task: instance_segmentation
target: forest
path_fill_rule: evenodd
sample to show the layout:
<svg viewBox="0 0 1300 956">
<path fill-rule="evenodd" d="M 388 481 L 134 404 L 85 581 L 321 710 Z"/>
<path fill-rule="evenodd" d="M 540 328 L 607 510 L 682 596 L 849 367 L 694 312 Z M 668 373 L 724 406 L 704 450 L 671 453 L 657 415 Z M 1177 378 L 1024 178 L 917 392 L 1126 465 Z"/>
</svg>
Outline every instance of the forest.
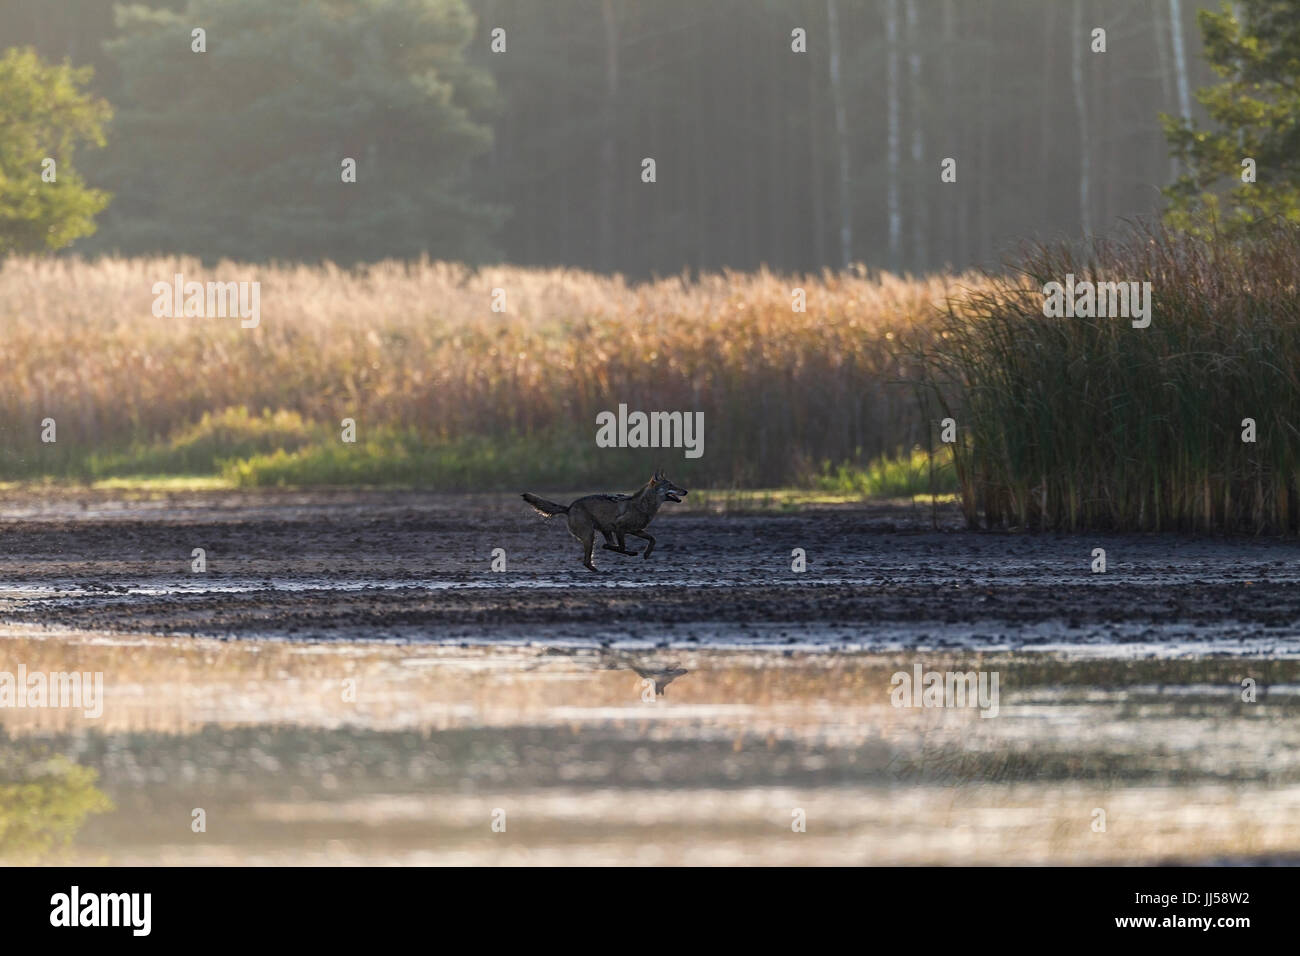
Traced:
<svg viewBox="0 0 1300 956">
<path fill-rule="evenodd" d="M 9 0 L 0 11 L 0 46 L 33 44 L 44 59 L 94 67 L 91 85 L 116 111 L 105 152 L 85 159 L 87 180 L 115 195 L 95 235 L 78 241 L 72 251 L 355 262 L 423 254 L 459 261 L 571 267 L 643 278 L 722 269 L 802 272 L 849 265 L 913 273 L 999 264 L 1024 241 L 1112 233 L 1127 219 L 1155 214 L 1177 170 L 1158 117 L 1199 115 L 1193 92 L 1214 76 L 1202 55 L 1195 3 L 1176 0 L 876 0 L 547 0 L 439 0 L 419 3 L 148 0 L 117 13 L 104 0 Z M 402 76 L 432 69 L 449 97 L 412 98 Z M 355 157 L 359 170 L 353 191 L 334 189 L 341 158 Z M 188 49 L 193 26 L 206 26 L 211 51 L 206 60 Z M 641 181 L 646 158 L 655 160 L 655 182 Z M 222 64 L 238 62 L 237 83 Z"/>
</svg>

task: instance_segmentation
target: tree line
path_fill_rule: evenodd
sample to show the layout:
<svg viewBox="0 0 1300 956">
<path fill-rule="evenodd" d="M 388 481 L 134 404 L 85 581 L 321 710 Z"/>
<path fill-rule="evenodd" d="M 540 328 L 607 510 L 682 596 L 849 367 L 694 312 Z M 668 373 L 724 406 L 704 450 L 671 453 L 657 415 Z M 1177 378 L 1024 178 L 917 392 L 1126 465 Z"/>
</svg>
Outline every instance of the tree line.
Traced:
<svg viewBox="0 0 1300 956">
<path fill-rule="evenodd" d="M 901 273 L 995 264 L 1021 240 L 1108 234 L 1128 218 L 1153 214 L 1168 197 L 1187 206 L 1212 185 L 1237 140 L 1216 141 L 1213 156 L 1181 124 L 1194 117 L 1250 123 L 1250 110 L 1195 101 L 1194 91 L 1216 80 L 1206 51 L 1249 88 L 1248 70 L 1290 70 L 1285 0 L 1244 0 L 1276 62 L 1243 63 L 1257 45 L 1226 36 L 1211 14 L 1181 0 L 987 0 L 546 0 L 153 0 L 117 8 L 98 0 L 11 0 L 0 11 L 4 47 L 33 46 L 44 60 L 94 68 L 87 89 L 111 108 L 106 149 L 80 153 L 76 169 L 89 186 L 113 195 L 94 232 L 71 245 L 74 252 L 189 253 L 206 257 L 352 262 L 422 255 L 467 261 L 572 266 L 639 277 L 718 269 L 812 271 L 857 263 Z M 1257 145 L 1276 167 L 1298 153 L 1268 136 Z"/>
</svg>

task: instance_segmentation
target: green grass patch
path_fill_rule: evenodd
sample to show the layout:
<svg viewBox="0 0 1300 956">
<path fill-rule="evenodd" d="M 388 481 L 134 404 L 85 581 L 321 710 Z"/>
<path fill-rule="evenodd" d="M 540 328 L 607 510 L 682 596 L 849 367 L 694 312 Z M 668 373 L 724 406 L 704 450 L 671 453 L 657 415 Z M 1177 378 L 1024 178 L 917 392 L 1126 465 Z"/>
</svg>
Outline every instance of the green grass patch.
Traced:
<svg viewBox="0 0 1300 956">
<path fill-rule="evenodd" d="M 221 463 L 222 477 L 239 487 L 336 485 L 391 486 L 457 491 L 496 490 L 532 487 L 568 487 L 595 482 L 609 466 L 599 460 L 598 449 L 536 438 L 494 439 L 474 436 L 446 441 L 429 441 L 413 432 L 385 429 L 352 443 L 343 443 L 337 436 L 294 450 L 279 449 Z"/>
<path fill-rule="evenodd" d="M 583 491 L 631 491 L 663 466 L 672 478 L 697 491 L 690 505 L 720 510 L 782 510 L 847 504 L 869 498 L 912 498 L 951 495 L 956 487 L 950 452 L 941 447 L 933 466 L 922 449 L 859 466 L 826 464 L 805 488 L 705 490 L 699 463 L 681 457 L 680 451 L 597 449 L 590 437 L 544 435 L 493 437 L 429 438 L 412 429 L 356 427 L 356 442 L 344 442 L 340 431 L 309 421 L 296 412 L 231 408 L 204 416 L 167 438 L 135 441 L 120 449 L 84 451 L 75 440 L 31 447 L 23 454 L 0 458 L 7 486 L 27 488 L 50 482 L 113 490 L 154 492 L 280 487 L 401 487 L 457 492 L 576 489 Z"/>
<path fill-rule="evenodd" d="M 957 491 L 958 484 L 954 467 L 951 446 L 940 444 L 931 458 L 923 448 L 915 447 L 909 453 L 879 458 L 865 465 L 841 464 L 834 467 L 825 462 L 815 482 L 815 487 L 822 492 L 857 498 L 908 498 L 924 495 L 951 495 Z"/>
</svg>

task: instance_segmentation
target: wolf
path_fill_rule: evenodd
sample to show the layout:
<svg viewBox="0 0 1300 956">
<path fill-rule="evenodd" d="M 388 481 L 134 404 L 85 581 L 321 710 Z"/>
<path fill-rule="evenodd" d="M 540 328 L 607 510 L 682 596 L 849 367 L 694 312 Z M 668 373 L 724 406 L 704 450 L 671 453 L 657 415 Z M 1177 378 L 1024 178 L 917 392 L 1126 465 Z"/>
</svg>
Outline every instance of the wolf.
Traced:
<svg viewBox="0 0 1300 956">
<path fill-rule="evenodd" d="M 650 480 L 637 491 L 630 494 L 595 494 L 579 498 L 567 506 L 552 502 L 530 493 L 523 493 L 522 498 L 544 517 L 566 514 L 569 532 L 584 545 L 583 564 L 590 570 L 597 571 L 592 559 L 595 534 L 598 530 L 605 539 L 604 548 L 625 555 L 642 554 L 643 558 L 649 558 L 657 539 L 644 531 L 665 500 L 680 503 L 687 490 L 673 483 L 659 469 Z M 629 550 L 625 542 L 626 534 L 649 541 L 644 552 Z"/>
</svg>

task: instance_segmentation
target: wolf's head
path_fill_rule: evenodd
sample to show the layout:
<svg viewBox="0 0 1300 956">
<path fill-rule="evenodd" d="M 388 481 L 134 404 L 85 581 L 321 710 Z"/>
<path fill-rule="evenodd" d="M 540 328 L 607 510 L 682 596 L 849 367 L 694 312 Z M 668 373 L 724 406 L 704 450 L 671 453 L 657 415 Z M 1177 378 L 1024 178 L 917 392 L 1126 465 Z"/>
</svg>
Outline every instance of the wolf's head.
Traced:
<svg viewBox="0 0 1300 956">
<path fill-rule="evenodd" d="M 680 503 L 683 496 L 688 493 L 687 489 L 677 485 L 665 476 L 662 469 L 656 471 L 650 482 L 651 488 L 660 501 L 670 501 Z"/>
</svg>

